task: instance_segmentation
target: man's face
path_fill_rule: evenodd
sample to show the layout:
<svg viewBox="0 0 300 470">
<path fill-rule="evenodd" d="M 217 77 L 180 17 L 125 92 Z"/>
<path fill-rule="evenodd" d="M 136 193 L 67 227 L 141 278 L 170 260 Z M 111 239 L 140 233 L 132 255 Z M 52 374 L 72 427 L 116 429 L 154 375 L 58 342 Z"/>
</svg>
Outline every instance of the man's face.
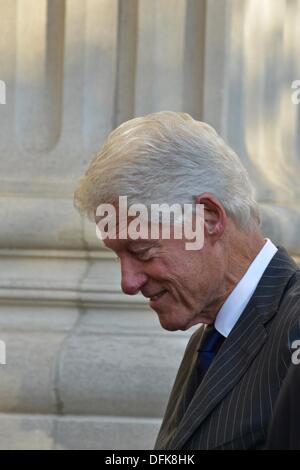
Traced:
<svg viewBox="0 0 300 470">
<path fill-rule="evenodd" d="M 222 265 L 214 252 L 213 247 L 206 240 L 203 249 L 196 251 L 190 251 L 185 249 L 185 240 L 172 239 L 168 240 L 110 240 L 106 239 L 104 244 L 116 253 L 120 261 L 122 279 L 121 284 L 124 294 L 134 295 L 140 292 L 149 300 L 149 305 L 157 314 L 162 327 L 168 330 L 185 330 L 193 325 L 201 322 L 208 323 L 212 322 L 210 314 L 217 299 L 217 293 L 223 276 Z"/>
</svg>

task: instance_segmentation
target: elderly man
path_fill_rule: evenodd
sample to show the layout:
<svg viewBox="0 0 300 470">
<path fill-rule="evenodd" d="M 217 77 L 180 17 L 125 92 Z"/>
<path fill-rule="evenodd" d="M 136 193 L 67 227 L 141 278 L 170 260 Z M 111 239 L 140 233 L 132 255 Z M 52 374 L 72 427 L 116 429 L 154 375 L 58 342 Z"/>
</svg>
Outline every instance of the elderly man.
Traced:
<svg viewBox="0 0 300 470">
<path fill-rule="evenodd" d="M 274 404 L 291 360 L 291 343 L 300 338 L 300 275 L 297 266 L 283 248 L 278 248 L 261 234 L 259 211 L 247 173 L 236 154 L 209 125 L 194 120 L 187 113 L 161 112 L 126 122 L 112 132 L 80 182 L 75 194 L 75 206 L 97 221 L 97 208 L 104 203 L 120 207 L 120 196 L 127 196 L 129 204 L 142 204 L 149 208 L 153 203 L 166 204 L 193 205 L 192 219 L 194 224 L 197 206 L 203 207 L 203 242 L 200 249 L 187 249 L 185 237 L 158 238 L 131 236 L 127 228 L 121 232 L 120 216 L 115 218 L 116 236 L 107 236 L 109 229 L 105 234 L 105 244 L 116 253 L 120 261 L 123 291 L 130 296 L 140 292 L 149 300 L 150 306 L 157 314 L 162 327 L 168 330 L 185 330 L 196 324 L 202 324 L 190 339 L 176 378 L 156 444 L 156 449 L 254 449 L 263 447 Z"/>
</svg>

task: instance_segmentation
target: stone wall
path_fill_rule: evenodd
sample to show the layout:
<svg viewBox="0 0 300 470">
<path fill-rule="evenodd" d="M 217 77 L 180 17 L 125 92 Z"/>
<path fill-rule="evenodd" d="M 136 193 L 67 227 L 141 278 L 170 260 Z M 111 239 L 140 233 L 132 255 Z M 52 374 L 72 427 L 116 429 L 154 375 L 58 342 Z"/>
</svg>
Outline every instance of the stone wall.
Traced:
<svg viewBox="0 0 300 470">
<path fill-rule="evenodd" d="M 300 207 L 299 203 L 300 107 L 291 103 L 291 81 L 300 78 L 300 39 L 299 35 L 300 1 L 273 0 L 49 0 L 1 0 L 0 31 L 0 79 L 6 84 L 6 104 L 0 105 L 0 340 L 6 342 L 7 364 L 0 366 L 0 449 L 136 449 L 152 447 L 175 374 L 190 333 L 170 333 L 163 331 L 141 297 L 128 298 L 120 292 L 118 266 L 110 253 L 100 248 L 92 224 L 80 217 L 73 208 L 72 197 L 76 182 L 110 130 L 123 121 L 138 115 L 165 109 L 187 112 L 214 125 L 240 155 L 255 183 L 263 214 L 263 231 L 276 242 L 285 245 L 294 256 L 300 256 Z"/>
</svg>

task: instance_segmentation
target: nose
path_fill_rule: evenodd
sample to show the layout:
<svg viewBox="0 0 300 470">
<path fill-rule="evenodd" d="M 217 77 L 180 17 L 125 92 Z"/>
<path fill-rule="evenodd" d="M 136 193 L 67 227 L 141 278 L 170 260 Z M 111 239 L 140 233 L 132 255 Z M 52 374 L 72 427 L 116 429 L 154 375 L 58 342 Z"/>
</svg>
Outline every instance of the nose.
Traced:
<svg viewBox="0 0 300 470">
<path fill-rule="evenodd" d="M 141 264 L 134 260 L 123 259 L 121 262 L 121 287 L 123 292 L 128 295 L 134 295 L 138 293 L 147 281 L 147 276 L 141 269 Z"/>
</svg>

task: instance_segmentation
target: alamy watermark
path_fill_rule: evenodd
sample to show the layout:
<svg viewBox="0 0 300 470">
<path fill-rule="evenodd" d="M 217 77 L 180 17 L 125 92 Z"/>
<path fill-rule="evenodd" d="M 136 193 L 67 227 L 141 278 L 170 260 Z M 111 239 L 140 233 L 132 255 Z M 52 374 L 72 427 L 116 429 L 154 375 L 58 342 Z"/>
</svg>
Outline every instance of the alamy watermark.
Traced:
<svg viewBox="0 0 300 470">
<path fill-rule="evenodd" d="M 300 102 L 300 80 L 294 80 L 291 85 L 291 88 L 295 90 L 295 91 L 292 93 L 291 98 L 293 104 L 299 104 Z"/>
<path fill-rule="evenodd" d="M 295 350 L 292 355 L 292 361 L 293 365 L 299 365 L 300 363 L 300 340 L 297 340 L 293 341 L 291 348 Z"/>
<path fill-rule="evenodd" d="M 2 80 L 0 80 L 0 104 L 6 104 L 6 85 L 4 81 Z"/>
<path fill-rule="evenodd" d="M 4 341 L 0 340 L 0 365 L 5 365 L 6 363 L 6 343 Z"/>
<path fill-rule="evenodd" d="M 135 240 L 140 239 L 144 240 L 167 239 L 185 239 L 185 250 L 199 250 L 203 247 L 204 241 L 204 204 L 175 204 L 169 205 L 165 203 L 161 204 L 151 204 L 149 209 L 145 204 L 133 204 L 128 207 L 127 196 L 120 196 L 117 207 L 111 204 L 101 204 L 97 207 L 96 214 L 96 234 L 98 238 L 102 240 L 109 239 L 126 239 Z"/>
</svg>

